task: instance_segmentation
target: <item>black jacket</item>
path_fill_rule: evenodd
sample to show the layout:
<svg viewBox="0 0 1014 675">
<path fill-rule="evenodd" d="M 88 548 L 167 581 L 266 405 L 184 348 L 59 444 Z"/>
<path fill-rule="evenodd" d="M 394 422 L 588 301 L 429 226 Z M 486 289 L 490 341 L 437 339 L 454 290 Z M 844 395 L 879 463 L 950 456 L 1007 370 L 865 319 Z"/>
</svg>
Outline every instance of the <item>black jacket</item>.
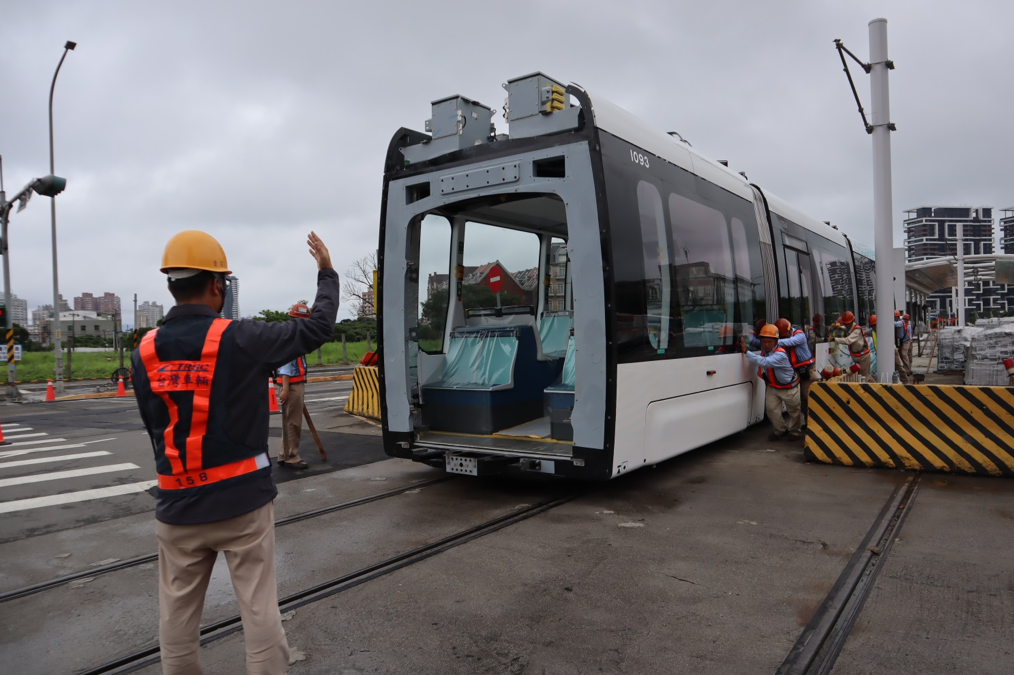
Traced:
<svg viewBox="0 0 1014 675">
<path fill-rule="evenodd" d="M 203 448 L 205 467 L 219 466 L 268 451 L 268 380 L 274 369 L 317 348 L 332 337 L 339 301 L 340 288 L 338 275 L 333 269 L 318 272 L 318 289 L 310 317 L 278 323 L 244 320 L 232 322 L 223 334 L 211 390 L 208 429 Z M 155 517 L 162 522 L 181 525 L 220 521 L 247 513 L 271 501 L 277 494 L 269 466 L 256 472 L 204 486 L 181 490 L 159 490 Z M 209 326 L 218 315 L 206 305 L 177 305 L 170 310 L 155 337 L 155 349 L 160 360 L 198 360 Z M 164 432 L 169 423 L 168 409 L 159 396 L 153 394 L 139 352 L 132 353 L 132 377 L 141 418 L 152 442 L 159 474 L 170 474 L 171 470 L 164 454 Z M 175 435 L 179 448 L 190 431 L 181 416 Z"/>
</svg>

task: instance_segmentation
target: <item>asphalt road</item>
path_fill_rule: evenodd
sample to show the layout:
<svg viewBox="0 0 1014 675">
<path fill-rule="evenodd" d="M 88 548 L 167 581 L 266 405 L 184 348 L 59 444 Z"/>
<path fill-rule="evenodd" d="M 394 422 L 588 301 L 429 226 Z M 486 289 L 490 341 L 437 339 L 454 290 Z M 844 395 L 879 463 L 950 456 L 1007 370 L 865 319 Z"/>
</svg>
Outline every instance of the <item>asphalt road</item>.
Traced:
<svg viewBox="0 0 1014 675">
<path fill-rule="evenodd" d="M 0 543 L 153 510 L 154 462 L 150 443 L 141 423 L 133 397 L 3 406 L 0 411 L 4 436 L 11 444 L 0 447 Z M 275 467 L 277 483 L 384 459 L 377 428 L 341 412 L 352 386 L 350 381 L 307 384 L 306 403 L 324 444 L 329 461 L 321 460 L 308 429 L 303 430 L 300 453 L 310 465 L 310 470 L 298 472 Z M 271 417 L 269 448 L 273 457 L 280 446 L 280 414 Z"/>
</svg>

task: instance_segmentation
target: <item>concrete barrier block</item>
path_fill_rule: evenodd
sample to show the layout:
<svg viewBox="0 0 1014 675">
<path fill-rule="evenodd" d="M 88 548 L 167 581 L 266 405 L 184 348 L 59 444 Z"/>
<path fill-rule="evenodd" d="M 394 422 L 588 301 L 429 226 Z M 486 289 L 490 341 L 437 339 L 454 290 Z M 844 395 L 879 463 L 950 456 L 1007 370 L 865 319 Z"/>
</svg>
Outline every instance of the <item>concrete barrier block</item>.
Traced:
<svg viewBox="0 0 1014 675">
<path fill-rule="evenodd" d="M 346 403 L 345 412 L 351 414 L 380 421 L 381 416 L 378 368 L 373 366 L 357 366 L 353 372 L 353 388 Z"/>
<path fill-rule="evenodd" d="M 809 414 L 804 454 L 808 460 L 834 464 L 997 476 L 1014 477 L 1014 389 L 1006 387 L 874 384 L 842 382 L 818 382 L 811 387 L 809 395 Z"/>
</svg>

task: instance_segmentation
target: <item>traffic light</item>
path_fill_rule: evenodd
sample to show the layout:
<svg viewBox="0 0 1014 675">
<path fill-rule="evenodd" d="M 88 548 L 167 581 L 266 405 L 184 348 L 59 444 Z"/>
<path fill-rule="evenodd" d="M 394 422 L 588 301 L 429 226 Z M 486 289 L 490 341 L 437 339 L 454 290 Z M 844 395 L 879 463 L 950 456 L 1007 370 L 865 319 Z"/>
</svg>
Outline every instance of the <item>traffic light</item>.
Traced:
<svg viewBox="0 0 1014 675">
<path fill-rule="evenodd" d="M 4 305 L 0 305 L 0 323 L 5 323 L 5 321 L 6 313 L 5 315 L 6 310 Z"/>
<path fill-rule="evenodd" d="M 64 191 L 67 181 L 66 179 L 58 176 L 48 175 L 36 180 L 32 187 L 34 191 L 42 196 L 50 197 L 54 197 Z"/>
</svg>

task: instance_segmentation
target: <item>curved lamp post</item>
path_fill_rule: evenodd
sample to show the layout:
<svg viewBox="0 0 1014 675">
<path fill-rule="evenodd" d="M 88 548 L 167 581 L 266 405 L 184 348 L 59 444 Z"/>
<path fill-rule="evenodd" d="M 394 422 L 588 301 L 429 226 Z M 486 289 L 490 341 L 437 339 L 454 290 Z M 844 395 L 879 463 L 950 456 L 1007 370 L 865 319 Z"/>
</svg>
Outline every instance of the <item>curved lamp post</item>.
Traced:
<svg viewBox="0 0 1014 675">
<path fill-rule="evenodd" d="M 54 330 L 55 375 L 57 392 L 62 393 L 64 389 L 63 384 L 63 369 L 59 319 L 60 308 L 58 285 L 58 272 L 57 249 L 55 196 L 51 200 L 51 217 L 52 251 L 53 266 Z M 56 69 L 52 82 L 49 99 L 49 133 L 50 155 L 50 174 L 55 174 L 53 142 L 53 116 L 52 112 L 53 96 L 57 77 L 68 51 L 75 49 L 76 43 L 68 40 L 65 45 L 65 50 Z"/>
</svg>

